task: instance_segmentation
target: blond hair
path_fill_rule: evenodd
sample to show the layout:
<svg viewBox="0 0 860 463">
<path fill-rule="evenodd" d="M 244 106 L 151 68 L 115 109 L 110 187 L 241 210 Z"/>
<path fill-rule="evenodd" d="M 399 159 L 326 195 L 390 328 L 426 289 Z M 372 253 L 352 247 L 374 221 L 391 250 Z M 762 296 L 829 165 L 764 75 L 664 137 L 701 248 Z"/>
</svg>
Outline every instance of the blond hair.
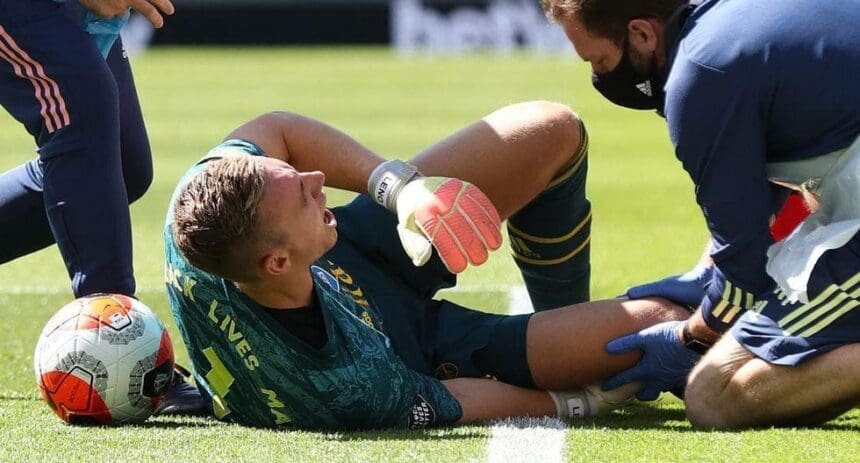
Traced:
<svg viewBox="0 0 860 463">
<path fill-rule="evenodd" d="M 210 163 L 181 189 L 173 205 L 173 220 L 172 233 L 176 244 L 183 256 L 195 267 L 218 276 L 239 282 L 255 281 L 258 277 L 255 266 L 256 254 L 255 240 L 259 236 L 258 207 L 263 194 L 266 177 L 266 170 L 261 158 L 250 156 L 231 156 Z"/>
</svg>

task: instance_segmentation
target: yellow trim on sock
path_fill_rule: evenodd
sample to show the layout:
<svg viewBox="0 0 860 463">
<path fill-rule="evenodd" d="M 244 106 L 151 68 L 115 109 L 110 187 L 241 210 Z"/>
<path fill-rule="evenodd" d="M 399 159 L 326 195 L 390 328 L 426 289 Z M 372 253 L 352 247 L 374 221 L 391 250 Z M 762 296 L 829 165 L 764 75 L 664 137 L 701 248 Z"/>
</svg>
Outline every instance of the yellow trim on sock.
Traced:
<svg viewBox="0 0 860 463">
<path fill-rule="evenodd" d="M 545 260 L 534 259 L 526 257 L 513 253 L 514 258 L 516 259 L 530 264 L 543 266 L 554 265 L 567 261 L 574 257 L 590 243 L 590 235 L 584 242 L 570 253 L 557 259 Z"/>
<path fill-rule="evenodd" d="M 553 179 L 545 189 L 544 191 L 548 190 L 563 182 L 577 171 L 585 159 L 587 158 L 589 145 L 589 139 L 583 123 L 580 120 L 580 127 L 581 141 L 580 146 L 572 158 L 571 157 L 570 167 L 564 170 L 563 173 Z"/>
<path fill-rule="evenodd" d="M 543 244 L 555 244 L 563 242 L 569 239 L 579 232 L 591 219 L 592 215 L 590 210 L 586 217 L 571 231 L 560 237 L 554 237 L 550 238 L 540 237 L 528 234 L 518 229 L 509 222 L 507 224 L 509 232 L 526 239 L 534 243 Z"/>
</svg>

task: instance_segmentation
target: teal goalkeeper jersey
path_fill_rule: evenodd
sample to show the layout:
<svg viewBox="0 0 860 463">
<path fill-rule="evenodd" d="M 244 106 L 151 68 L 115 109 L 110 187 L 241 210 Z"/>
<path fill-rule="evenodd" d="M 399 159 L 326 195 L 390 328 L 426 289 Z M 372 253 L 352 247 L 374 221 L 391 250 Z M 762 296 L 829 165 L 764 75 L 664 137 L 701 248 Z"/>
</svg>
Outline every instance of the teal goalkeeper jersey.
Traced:
<svg viewBox="0 0 860 463">
<path fill-rule="evenodd" d="M 438 380 L 407 366 L 394 347 L 382 310 L 351 283 L 351 278 L 345 269 L 370 262 L 337 262 L 338 253 L 322 256 L 310 270 L 323 316 L 327 339 L 323 348 L 315 349 L 294 336 L 268 315 L 264 309 L 238 290 L 233 283 L 198 270 L 187 262 L 176 247 L 171 232 L 172 206 L 164 230 L 166 258 L 166 286 L 171 307 L 194 367 L 196 381 L 203 391 L 212 397 L 214 415 L 221 420 L 262 427 L 288 426 L 350 429 L 384 427 L 417 427 L 454 422 L 462 415 L 459 405 Z M 209 160 L 228 154 L 262 154 L 255 145 L 232 139 L 214 149 L 206 159 L 188 171 L 177 190 Z"/>
</svg>

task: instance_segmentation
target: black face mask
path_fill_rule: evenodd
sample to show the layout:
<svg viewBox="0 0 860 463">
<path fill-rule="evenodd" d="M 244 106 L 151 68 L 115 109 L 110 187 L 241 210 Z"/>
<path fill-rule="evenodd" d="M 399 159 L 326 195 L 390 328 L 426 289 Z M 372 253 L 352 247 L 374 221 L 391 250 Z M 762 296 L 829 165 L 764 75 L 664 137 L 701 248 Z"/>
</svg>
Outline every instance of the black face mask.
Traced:
<svg viewBox="0 0 860 463">
<path fill-rule="evenodd" d="M 658 70 L 656 64 L 652 61 L 650 70 L 646 73 L 640 73 L 633 66 L 630 60 L 629 45 L 626 39 L 620 64 L 610 72 L 598 74 L 592 73 L 592 84 L 602 95 L 615 104 L 634 109 L 655 109 L 662 116 L 664 111 L 665 95 L 664 91 L 668 70 Z M 667 21 L 665 29 L 666 54 L 668 58 L 670 48 L 674 46 L 678 35 L 685 22 L 696 7 L 696 4 L 684 4 L 674 11 Z"/>
<path fill-rule="evenodd" d="M 611 71 L 604 73 L 592 73 L 592 84 L 602 95 L 615 104 L 634 109 L 656 109 L 662 113 L 665 95 L 663 91 L 665 80 L 663 73 L 653 69 L 648 73 L 644 74 L 637 71 L 630 62 L 629 45 L 625 42 L 623 54 L 620 63 Z"/>
</svg>

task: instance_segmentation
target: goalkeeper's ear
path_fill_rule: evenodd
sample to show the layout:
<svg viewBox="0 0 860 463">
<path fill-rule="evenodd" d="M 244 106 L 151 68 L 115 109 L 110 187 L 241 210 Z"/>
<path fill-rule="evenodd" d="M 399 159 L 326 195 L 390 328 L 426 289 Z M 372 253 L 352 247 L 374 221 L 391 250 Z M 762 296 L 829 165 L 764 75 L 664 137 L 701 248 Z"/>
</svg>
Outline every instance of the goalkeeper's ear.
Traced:
<svg viewBox="0 0 860 463">
<path fill-rule="evenodd" d="M 276 252 L 269 253 L 265 255 L 260 259 L 259 264 L 264 274 L 275 275 L 281 275 L 290 271 L 292 264 L 289 253 L 283 253 L 275 251 Z"/>
</svg>

